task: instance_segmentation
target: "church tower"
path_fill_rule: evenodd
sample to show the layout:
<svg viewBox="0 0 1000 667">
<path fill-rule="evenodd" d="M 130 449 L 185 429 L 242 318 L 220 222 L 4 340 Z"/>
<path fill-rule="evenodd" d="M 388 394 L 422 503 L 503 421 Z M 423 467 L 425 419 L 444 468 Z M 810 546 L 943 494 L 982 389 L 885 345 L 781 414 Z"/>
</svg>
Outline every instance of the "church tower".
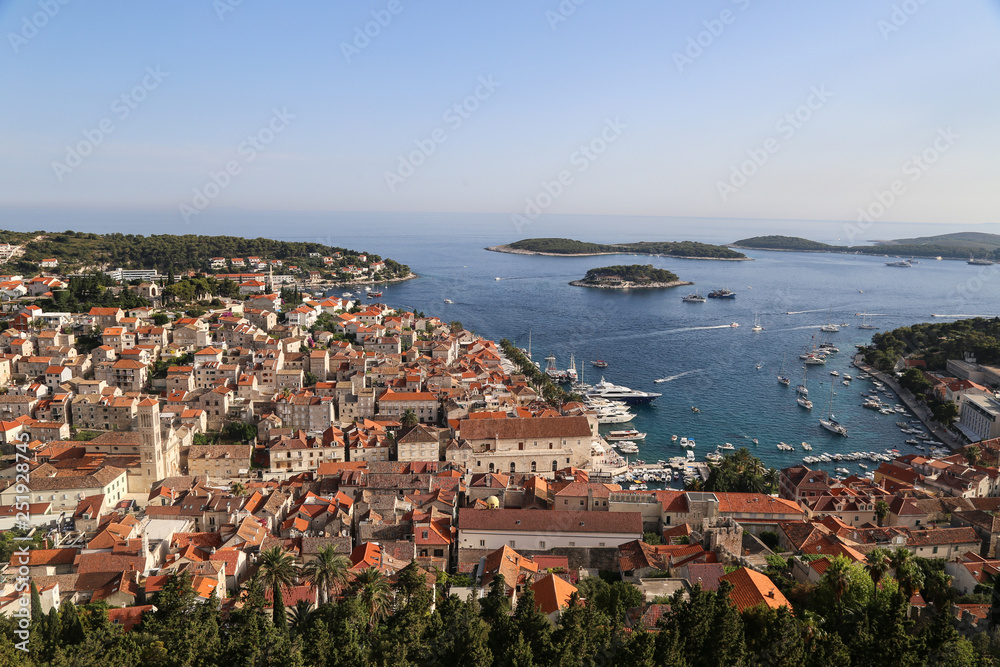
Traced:
<svg viewBox="0 0 1000 667">
<path fill-rule="evenodd" d="M 167 476 L 161 437 L 159 405 L 157 400 L 150 398 L 145 398 L 139 402 L 137 407 L 138 431 L 141 440 L 140 451 L 140 457 L 143 474 L 150 482 L 154 482 Z"/>
</svg>

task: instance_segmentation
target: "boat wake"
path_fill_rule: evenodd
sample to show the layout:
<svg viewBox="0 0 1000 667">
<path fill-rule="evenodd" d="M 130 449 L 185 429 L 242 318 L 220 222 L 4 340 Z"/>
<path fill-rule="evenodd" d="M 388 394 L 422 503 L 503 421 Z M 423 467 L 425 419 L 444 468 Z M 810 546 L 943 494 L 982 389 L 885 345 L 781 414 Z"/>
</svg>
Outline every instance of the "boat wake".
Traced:
<svg viewBox="0 0 1000 667">
<path fill-rule="evenodd" d="M 699 326 L 666 330 L 664 333 L 676 333 L 702 330 L 725 329 L 733 328 L 730 323 L 725 325 Z"/>
<path fill-rule="evenodd" d="M 779 329 L 776 331 L 788 331 L 803 330 L 816 329 L 822 325 L 816 324 L 811 325 L 806 325 Z"/>
<path fill-rule="evenodd" d="M 801 314 L 819 312 L 824 312 L 828 309 L 812 309 L 814 310 L 791 311 L 787 311 L 786 314 L 789 315 Z"/>
<path fill-rule="evenodd" d="M 660 383 L 664 382 L 668 382 L 696 373 L 703 372 L 705 369 L 694 369 L 670 376 L 656 380 L 656 382 Z"/>
</svg>

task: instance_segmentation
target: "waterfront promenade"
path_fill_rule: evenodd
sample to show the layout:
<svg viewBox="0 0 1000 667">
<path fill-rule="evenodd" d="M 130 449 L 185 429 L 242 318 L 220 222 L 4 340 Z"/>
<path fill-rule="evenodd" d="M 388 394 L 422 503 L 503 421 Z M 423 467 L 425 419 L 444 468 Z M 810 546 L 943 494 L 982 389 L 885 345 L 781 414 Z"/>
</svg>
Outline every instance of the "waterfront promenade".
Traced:
<svg viewBox="0 0 1000 667">
<path fill-rule="evenodd" d="M 908 390 L 901 387 L 894 375 L 883 373 L 872 368 L 865 364 L 860 355 L 856 355 L 853 362 L 854 367 L 870 374 L 875 378 L 889 386 L 903 402 L 921 421 L 929 432 L 950 449 L 954 450 L 962 447 L 965 443 L 945 426 L 935 421 L 927 406 Z"/>
</svg>

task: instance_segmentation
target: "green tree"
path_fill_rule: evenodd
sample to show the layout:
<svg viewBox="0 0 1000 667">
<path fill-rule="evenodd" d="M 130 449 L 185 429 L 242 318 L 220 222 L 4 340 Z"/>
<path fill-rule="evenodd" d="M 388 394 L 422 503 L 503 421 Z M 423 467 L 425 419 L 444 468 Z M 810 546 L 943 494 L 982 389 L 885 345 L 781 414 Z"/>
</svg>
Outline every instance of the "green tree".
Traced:
<svg viewBox="0 0 1000 667">
<path fill-rule="evenodd" d="M 978 465 L 981 459 L 981 451 L 979 447 L 973 444 L 965 448 L 964 454 L 970 466 L 974 467 Z"/>
<path fill-rule="evenodd" d="M 884 520 L 890 514 L 890 506 L 883 500 L 878 500 L 875 504 L 874 509 L 875 515 L 879 526 L 883 525 Z"/>
<path fill-rule="evenodd" d="M 283 631 L 287 628 L 286 615 L 282 589 L 295 584 L 298 573 L 294 555 L 278 546 L 274 546 L 261 553 L 259 572 L 261 584 L 271 589 L 273 606 L 272 619 L 275 627 Z"/>
<path fill-rule="evenodd" d="M 402 426 L 405 428 L 413 427 L 419 423 L 419 419 L 416 413 L 411 409 L 407 409 L 402 416 L 401 421 Z"/>
<path fill-rule="evenodd" d="M 391 600 L 389 583 L 380 570 L 370 566 L 357 574 L 354 583 L 355 594 L 359 600 L 367 615 L 369 631 L 373 630 L 377 623 L 389 613 Z"/>
<path fill-rule="evenodd" d="M 877 547 L 868 552 L 865 559 L 866 569 L 876 587 L 879 582 L 887 573 L 891 566 L 889 551 L 883 548 Z"/>
<path fill-rule="evenodd" d="M 315 558 L 302 567 L 302 576 L 319 595 L 322 604 L 329 602 L 331 591 L 336 595 L 345 587 L 347 579 L 347 573 L 351 566 L 350 562 L 344 555 L 336 553 L 334 545 L 326 545 L 320 549 Z"/>
</svg>

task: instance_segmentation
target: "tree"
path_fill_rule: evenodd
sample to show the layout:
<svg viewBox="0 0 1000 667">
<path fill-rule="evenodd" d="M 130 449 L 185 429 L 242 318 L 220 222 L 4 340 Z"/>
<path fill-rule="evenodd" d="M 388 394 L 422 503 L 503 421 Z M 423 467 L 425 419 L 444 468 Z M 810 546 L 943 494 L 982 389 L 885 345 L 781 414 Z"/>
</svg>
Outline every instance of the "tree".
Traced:
<svg viewBox="0 0 1000 667">
<path fill-rule="evenodd" d="M 979 447 L 973 444 L 966 447 L 964 454 L 970 466 L 973 467 L 977 466 L 981 459 L 981 451 Z"/>
<path fill-rule="evenodd" d="M 295 583 L 298 573 L 294 555 L 277 545 L 261 553 L 261 561 L 258 573 L 262 585 L 271 589 L 273 606 L 272 617 L 274 626 L 284 631 L 287 627 L 286 614 L 282 591 L 283 587 L 291 587 Z"/>
<path fill-rule="evenodd" d="M 878 525 L 881 526 L 890 512 L 890 506 L 883 500 L 879 500 L 875 503 L 874 510 Z"/>
<path fill-rule="evenodd" d="M 865 561 L 866 563 L 865 567 L 872 579 L 873 583 L 877 586 L 879 582 L 885 575 L 891 567 L 889 550 L 877 547 L 867 553 Z"/>
<path fill-rule="evenodd" d="M 839 609 L 844 595 L 847 591 L 851 584 L 852 573 L 850 566 L 850 562 L 846 557 L 840 556 L 836 556 L 830 562 L 821 580 L 821 586 L 824 586 L 832 592 L 836 604 Z"/>
<path fill-rule="evenodd" d="M 31 620 L 32 624 L 36 624 L 45 619 L 45 615 L 43 611 L 41 597 L 38 589 L 34 581 L 31 581 L 30 586 L 30 604 Z"/>
<path fill-rule="evenodd" d="M 350 561 L 344 556 L 337 553 L 333 545 L 326 545 L 319 550 L 315 559 L 304 565 L 302 569 L 302 576 L 318 593 L 322 604 L 329 602 L 331 590 L 334 594 L 339 594 L 347 580 L 347 572 L 351 566 Z"/>
<path fill-rule="evenodd" d="M 312 618 L 313 610 L 313 604 L 307 600 L 298 600 L 294 606 L 288 610 L 289 625 L 289 629 L 292 634 L 296 636 L 301 636 L 306 630 Z"/>
<path fill-rule="evenodd" d="M 896 548 L 890 557 L 890 561 L 901 592 L 907 602 L 923 584 L 923 574 L 917 565 L 911 552 L 903 548 Z"/>
<path fill-rule="evenodd" d="M 402 416 L 401 421 L 402 426 L 405 428 L 413 427 L 419 423 L 419 419 L 415 412 L 411 409 L 407 409 Z"/>
<path fill-rule="evenodd" d="M 391 600 L 389 584 L 382 572 L 372 566 L 358 573 L 354 582 L 355 594 L 364 608 L 367 615 L 369 631 L 372 631 L 377 623 L 388 614 Z"/>
</svg>

